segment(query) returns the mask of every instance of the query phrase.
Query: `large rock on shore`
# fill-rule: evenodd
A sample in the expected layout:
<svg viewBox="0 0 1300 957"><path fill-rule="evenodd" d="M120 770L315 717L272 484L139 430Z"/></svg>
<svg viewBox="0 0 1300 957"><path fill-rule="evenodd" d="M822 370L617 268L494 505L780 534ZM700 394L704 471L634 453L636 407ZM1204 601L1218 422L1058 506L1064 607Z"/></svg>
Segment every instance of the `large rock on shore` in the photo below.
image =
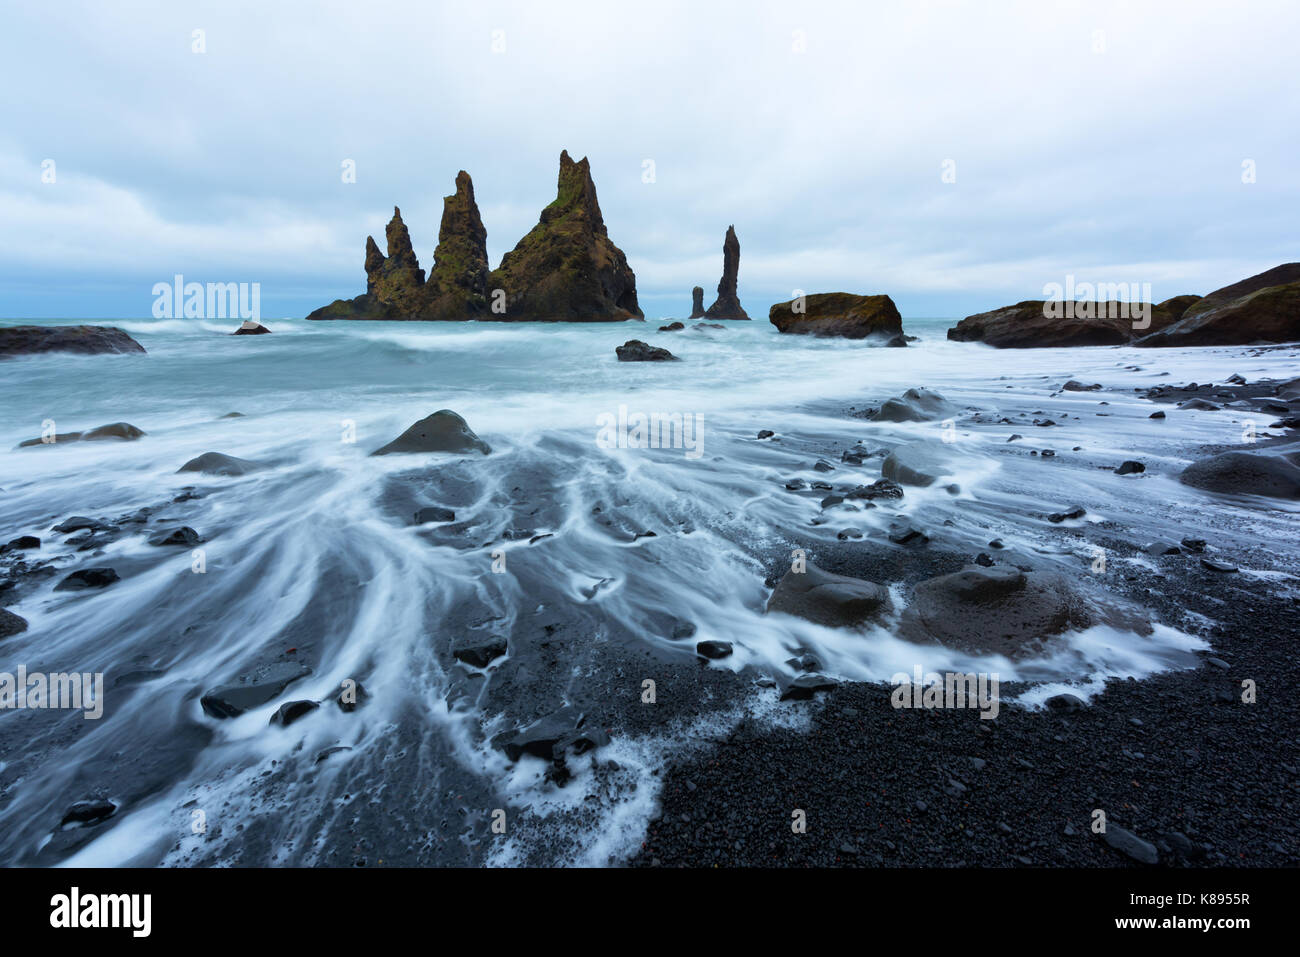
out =
<svg viewBox="0 0 1300 957"><path fill-rule="evenodd" d="M1179 296L1159 304L1084 301L1068 302L1033 300L966 317L947 332L947 339L955 341L981 342L997 348L1021 348L1122 345L1171 325L1187 307L1188 296ZM1149 325L1145 325L1144 314L1149 308Z"/></svg>
<svg viewBox="0 0 1300 957"><path fill-rule="evenodd" d="M766 606L767 613L781 612L828 627L857 627L875 619L890 608L889 591L882 586L869 581L830 573L809 562L803 572L790 570L779 581Z"/></svg>
<svg viewBox="0 0 1300 957"><path fill-rule="evenodd" d="M654 347L640 340L629 340L621 346L616 347L616 356L619 361L628 362L653 361L676 361L677 357L668 350L660 347Z"/></svg>
<svg viewBox="0 0 1300 957"><path fill-rule="evenodd" d="M6 638L23 632L28 628L28 623L24 618L0 607L0 638Z"/></svg>
<svg viewBox="0 0 1300 957"><path fill-rule="evenodd" d="M453 411L444 409L438 411L415 423L394 440L370 454L381 455L400 453L420 453L441 452L464 453L476 451L486 455L491 452L490 446L476 435L461 416Z"/></svg>
<svg viewBox="0 0 1300 957"><path fill-rule="evenodd" d="M518 321L618 321L644 317L637 303L635 277L622 251L609 239L586 157L575 163L566 151L561 154L556 199L542 211L539 223L508 253L487 281L491 296L503 289L505 296L505 314L493 314L491 318Z"/></svg>
<svg viewBox="0 0 1300 957"><path fill-rule="evenodd" d="M260 463L217 452L207 452L188 461L177 472L197 472L202 474L217 475L232 477L241 476L267 467Z"/></svg>
<svg viewBox="0 0 1300 957"><path fill-rule="evenodd" d="M1280 266L1212 293L1190 305L1177 321L1140 339L1135 345L1146 347L1164 347L1249 344L1259 342L1285 342L1300 341L1300 262Z"/></svg>
<svg viewBox="0 0 1300 957"><path fill-rule="evenodd" d="M858 339L877 336L891 340L902 336L902 317L888 295L860 295L838 292L808 295L771 306L769 312L769 321L782 333L790 333Z"/></svg>
<svg viewBox="0 0 1300 957"><path fill-rule="evenodd" d="M703 303L704 289L698 285L692 288L692 309L688 318L692 319L703 318L705 315L705 309Z"/></svg>
<svg viewBox="0 0 1300 957"><path fill-rule="evenodd" d="M913 599L899 623L904 637L917 643L934 642L972 654L1001 654L1013 659L1026 657L1044 650L1045 640L1073 628L1087 628L1092 622L1084 603L1073 595L1061 581L1036 573L1026 573L1015 567L970 565L960 571L921 582L915 587Z"/></svg>
<svg viewBox="0 0 1300 957"><path fill-rule="evenodd" d="M718 295L716 300L704 313L704 318L728 320L746 320L750 318L742 307L738 298L738 271L740 250L734 227L729 225L724 239L723 252L724 261L722 274L717 289Z"/></svg>
<svg viewBox="0 0 1300 957"><path fill-rule="evenodd" d="M28 325L0 328L0 358L52 352L67 352L81 354L143 354L146 350L122 329L91 325L72 325L50 326Z"/></svg>
<svg viewBox="0 0 1300 957"><path fill-rule="evenodd" d="M1193 462L1179 477L1183 484L1217 493L1239 495L1247 494L1289 499L1300 499L1300 452L1283 453L1231 451Z"/></svg>

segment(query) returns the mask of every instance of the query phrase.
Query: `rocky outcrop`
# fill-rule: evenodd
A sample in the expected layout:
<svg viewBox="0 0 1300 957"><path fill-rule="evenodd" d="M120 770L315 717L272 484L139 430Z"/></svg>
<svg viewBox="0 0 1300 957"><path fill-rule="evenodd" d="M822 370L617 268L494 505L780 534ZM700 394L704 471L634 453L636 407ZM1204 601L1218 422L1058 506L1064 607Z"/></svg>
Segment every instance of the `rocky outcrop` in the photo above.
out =
<svg viewBox="0 0 1300 957"><path fill-rule="evenodd" d="M490 318L517 321L618 321L644 317L637 303L635 277L622 251L609 239L586 157L575 163L566 151L561 154L556 199L542 211L539 223L503 259L499 267L489 276L488 287L494 297L499 289L504 292L505 313L494 313Z"/></svg>
<svg viewBox="0 0 1300 957"><path fill-rule="evenodd" d="M886 295L859 295L838 292L807 295L771 306L768 319L780 332L860 339L871 337L879 337L891 340L902 335L902 319L892 299Z"/></svg>
<svg viewBox="0 0 1300 957"><path fill-rule="evenodd" d="M438 411L415 423L394 440L371 454L382 455L397 453L419 453L442 452L464 453L476 451L486 455L490 453L490 446L476 435L461 416L453 411L444 409Z"/></svg>
<svg viewBox="0 0 1300 957"><path fill-rule="evenodd" d="M674 361L678 358L666 349L651 346L643 341L639 340L629 340L624 345L616 347L616 355L619 361L627 362L638 361Z"/></svg>
<svg viewBox="0 0 1300 957"><path fill-rule="evenodd" d="M24 618L0 607L0 638L6 638L23 632L28 628L28 623Z"/></svg>
<svg viewBox="0 0 1300 957"><path fill-rule="evenodd" d="M365 263L367 290L363 296L337 301L308 315L308 319L452 320L488 318L486 232L477 208L471 177L463 170L457 174L455 193L444 198L444 207L433 267L427 282L412 245L408 229L397 207L386 229L387 257L382 253L372 237L367 237Z"/></svg>
<svg viewBox="0 0 1300 957"><path fill-rule="evenodd" d="M1145 347L1164 347L1249 344L1300 341L1300 262L1280 266L1212 293L1188 306L1177 321L1142 338L1134 344Z"/></svg>
<svg viewBox="0 0 1300 957"><path fill-rule="evenodd" d="M433 267L428 280L429 313L423 318L446 320L481 318L488 312L488 285L489 265L486 244L486 232L476 204L471 176L463 170L457 173L455 193L444 198L444 207Z"/></svg>
<svg viewBox="0 0 1300 957"><path fill-rule="evenodd" d="M1031 300L965 318L947 332L947 339L955 341L980 342L999 348L1020 348L1122 345L1171 325L1186 307L1186 296L1179 296L1159 304L1084 301L1078 302L1062 302Z"/></svg>
<svg viewBox="0 0 1300 957"><path fill-rule="evenodd" d="M268 334L272 331L258 322L251 320L245 320L238 329L231 333L233 335L259 335Z"/></svg>
<svg viewBox="0 0 1300 957"><path fill-rule="evenodd" d="M724 239L723 252L723 273L717 288L718 296L716 300L704 313L705 319L746 320L750 318L742 307L738 298L738 274L740 249L733 225L729 226Z"/></svg>
<svg viewBox="0 0 1300 957"><path fill-rule="evenodd" d="M692 288L692 309L688 318L692 319L703 318L705 315L705 309L703 303L704 289L698 285Z"/></svg>
<svg viewBox="0 0 1300 957"><path fill-rule="evenodd" d="M53 326L28 325L0 328L0 359L12 356L53 352L67 352L81 354L114 354L145 353L145 349L122 329L91 325Z"/></svg>

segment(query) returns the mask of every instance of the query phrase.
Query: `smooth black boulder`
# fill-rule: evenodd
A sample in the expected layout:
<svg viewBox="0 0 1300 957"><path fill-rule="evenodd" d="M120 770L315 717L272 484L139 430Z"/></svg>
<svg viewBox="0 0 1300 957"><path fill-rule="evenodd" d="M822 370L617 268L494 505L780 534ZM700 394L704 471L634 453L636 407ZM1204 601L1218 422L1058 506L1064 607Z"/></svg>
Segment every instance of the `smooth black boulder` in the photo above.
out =
<svg viewBox="0 0 1300 957"><path fill-rule="evenodd" d="M280 706L272 716L269 723L280 726L288 726L307 714L319 708L319 702L304 699L288 702Z"/></svg>
<svg viewBox="0 0 1300 957"><path fill-rule="evenodd" d="M455 514L453 510L441 507L424 507L414 513L414 523L420 525L431 523L447 523L455 520Z"/></svg>
<svg viewBox="0 0 1300 957"><path fill-rule="evenodd" d="M415 423L394 440L373 452L372 456L399 453L426 453L441 452L458 453L479 452L486 455L491 452L490 446L475 434L462 417L453 411L442 409Z"/></svg>
<svg viewBox="0 0 1300 957"><path fill-rule="evenodd" d="M1248 494L1287 499L1300 499L1300 468L1294 463L1300 453L1276 454L1265 452L1233 452L1223 453L1195 462L1181 473L1179 480L1186 485L1222 494Z"/></svg>
<svg viewBox="0 0 1300 957"><path fill-rule="evenodd" d="M696 648L697 654L704 658L716 660L732 655L733 647L730 642L717 640L705 640L697 643Z"/></svg>
<svg viewBox="0 0 1300 957"><path fill-rule="evenodd" d="M833 574L808 561L802 572L791 569L779 581L766 606L767 613L781 612L829 627L856 627L873 620L890 606L889 591L882 586L866 580Z"/></svg>
<svg viewBox="0 0 1300 957"><path fill-rule="evenodd" d="M253 320L246 320L241 325L232 335L259 335L272 333L270 329Z"/></svg>
<svg viewBox="0 0 1300 957"><path fill-rule="evenodd" d="M899 422L922 422L939 420L951 416L956 409L939 393L923 388L911 388L901 396L889 399L870 417L874 421Z"/></svg>
<svg viewBox="0 0 1300 957"><path fill-rule="evenodd" d="M621 346L616 347L616 354L619 361L629 362L636 361L676 361L677 357L667 350L659 347L654 347L640 340L630 340Z"/></svg>
<svg viewBox="0 0 1300 957"><path fill-rule="evenodd" d="M24 550L39 549L41 544L40 539L34 536L19 536L0 547L0 554Z"/></svg>
<svg viewBox="0 0 1300 957"><path fill-rule="evenodd" d="M48 441L42 437L26 440L19 443L19 448L64 444L77 441L102 441L109 440L132 441L141 438L147 433L124 421L101 426L82 432L72 432L50 436Z"/></svg>

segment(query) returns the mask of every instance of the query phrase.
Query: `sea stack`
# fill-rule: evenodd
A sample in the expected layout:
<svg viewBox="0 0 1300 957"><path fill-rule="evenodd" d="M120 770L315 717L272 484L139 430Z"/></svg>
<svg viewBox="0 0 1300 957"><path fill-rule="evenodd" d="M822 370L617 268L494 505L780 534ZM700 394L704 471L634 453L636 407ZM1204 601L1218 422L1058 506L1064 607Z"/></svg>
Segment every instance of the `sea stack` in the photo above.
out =
<svg viewBox="0 0 1300 957"><path fill-rule="evenodd" d="M738 271L740 249L734 226L729 226L724 240L723 253L724 260L723 273L718 285L718 297L705 313L704 317L712 319L725 319L746 320L750 318L741 305L737 293Z"/></svg>
<svg viewBox="0 0 1300 957"><path fill-rule="evenodd" d="M556 199L542 211L539 222L503 259L499 267L487 279L493 319L516 321L616 321L644 318L637 302L635 278L623 252L609 239L599 206L587 157L575 163L565 150L560 157ZM498 300L504 296L504 312L498 311Z"/></svg>
<svg viewBox="0 0 1300 957"><path fill-rule="evenodd" d="M485 229L476 204L472 180L468 173L462 170L457 173L455 193L444 198L444 206L437 247L427 285L429 304L427 318L443 320L478 318L488 311L487 281L489 270Z"/></svg>
<svg viewBox="0 0 1300 957"><path fill-rule="evenodd" d="M636 296L635 277L622 251L609 240L586 159L575 163L566 152L561 155L557 199L542 211L539 224L505 257L496 272L489 272L485 229L476 202L471 176L463 170L457 174L455 192L445 198L438 243L427 283L398 207L386 229L387 255L367 236L365 261L366 293L351 300L338 300L307 315L308 319L567 321L617 321L643 318Z"/></svg>
<svg viewBox="0 0 1300 957"><path fill-rule="evenodd" d="M703 303L704 289L698 285L692 288L692 309L688 318L693 319L702 318L706 315Z"/></svg>

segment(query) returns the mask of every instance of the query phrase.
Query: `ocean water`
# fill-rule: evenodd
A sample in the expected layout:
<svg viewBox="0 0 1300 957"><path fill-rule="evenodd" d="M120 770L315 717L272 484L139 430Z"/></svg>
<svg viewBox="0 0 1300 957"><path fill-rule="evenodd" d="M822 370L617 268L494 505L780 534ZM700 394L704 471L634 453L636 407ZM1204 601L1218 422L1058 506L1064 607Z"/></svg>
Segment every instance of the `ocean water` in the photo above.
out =
<svg viewBox="0 0 1300 957"><path fill-rule="evenodd" d="M886 624L849 635L763 611L773 557L861 530L861 547L890 555L889 524L909 520L972 557L994 537L1040 566L1083 580L1097 557L1088 539L1043 517L1077 503L1089 513L1073 530L1119 529L1134 541L1193 536L1240 543L1262 557L1242 575L1276 576L1270 556L1294 553L1294 504L1225 503L1176 481L1197 445L1242 444L1248 419L1264 434L1268 417L1229 409L1147 418L1155 407L1134 391L1154 384L1296 377L1296 350L1091 348L1001 351L944 339L950 320L907 320L908 349L780 335L765 321L661 335L658 321L615 325L349 323L266 320L272 336L229 337L237 321L115 320L149 351L144 357L39 356L0 362L0 529L4 540L31 533L60 570L9 604L31 627L0 644L0 670L103 672L105 717L53 711L0 711L0 863L155 864L339 864L356 848L396 863L617 863L635 849L653 807L663 757L744 715L797 726L807 715L757 687L746 701L707 706L671 732L618 735L560 789L532 757L509 766L491 736L576 699L599 697L625 654L691 659L696 640L730 640L735 654L709 667L783 675L793 648L812 650L835 678L883 681L914 668L993 672L1034 685L1019 703L1031 706L1065 686L1086 697L1108 679L1188 666L1203 643L1189 622L1161 622L1150 635L1102 625L1067 637L1042 658L1018 661L903 643ZM957 494L936 486L819 525L819 497L786 491L787 480L867 483L879 477L879 457L852 468L837 453L858 443L875 451L914 441L936 442L951 459ZM442 408L456 410L493 449L491 456L369 456L415 421ZM199 694L282 660L302 661L312 672L269 703L228 721L204 715ZM622 410L698 423L687 448L626 448L604 440ZM850 415L917 385L938 391L959 410L948 422L878 423ZM88 555L49 529L72 514L112 520L150 507L151 519ZM61 433L122 421L145 430L144 439L16 449L52 422ZM454 662L450 642L486 632L508 636L511 651L482 674ZM268 465L239 479L176 472L182 463L214 450ZM60 830L62 811L87 796L109 797L120 809L96 829ZM61 573L87 565L114 567L122 579L102 591L54 592ZM613 348L632 337L672 349L680 363L617 363ZM147 536L181 524L203 535L201 572L191 549L149 546ZM276 706L294 698L327 703L289 728L267 727ZM329 702L346 679L361 680L371 699L351 715ZM455 509L452 526L414 526L411 514L426 504ZM498 806L522 824L494 843L483 830ZM1052 394L1068 378L1103 384L1104 392ZM1132 457L1148 465L1144 475L1121 478L1106 469ZM672 637L677 621L696 626L690 640ZM1052 418L1055 428L1000 424ZM811 468L823 456L837 465L827 476Z"/></svg>

